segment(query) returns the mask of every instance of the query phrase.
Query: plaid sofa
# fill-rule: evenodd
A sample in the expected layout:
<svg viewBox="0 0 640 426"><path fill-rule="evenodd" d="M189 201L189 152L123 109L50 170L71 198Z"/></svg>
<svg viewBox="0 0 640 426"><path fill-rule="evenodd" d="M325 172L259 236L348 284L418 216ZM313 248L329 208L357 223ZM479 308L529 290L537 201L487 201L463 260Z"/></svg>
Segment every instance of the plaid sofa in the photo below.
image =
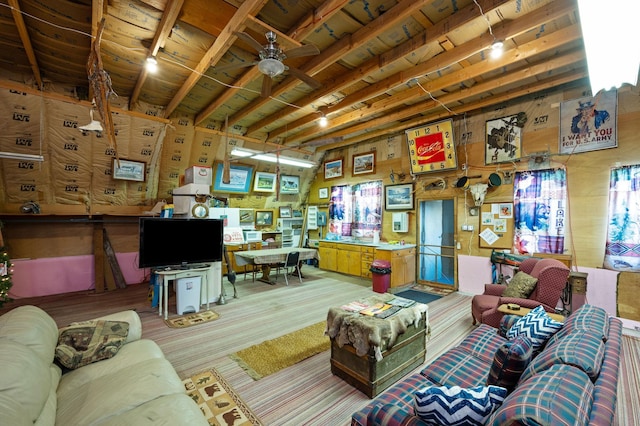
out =
<svg viewBox="0 0 640 426"><path fill-rule="evenodd" d="M621 345L622 325L620 320L609 316L603 309L588 304L583 306L568 317L562 329L551 337L544 348L529 364L519 379L515 388L487 421L487 425L514 425L529 424L552 425L562 424L585 425L612 425L614 417ZM495 328L482 324L465 338L460 344L440 356L420 372L409 376L394 385L374 399L362 409L352 415L352 426L385 425L424 425L421 419L414 415L414 392L429 386L459 386L464 388L485 385L496 351L506 340ZM503 332L519 317L511 315L504 317L501 326Z"/></svg>

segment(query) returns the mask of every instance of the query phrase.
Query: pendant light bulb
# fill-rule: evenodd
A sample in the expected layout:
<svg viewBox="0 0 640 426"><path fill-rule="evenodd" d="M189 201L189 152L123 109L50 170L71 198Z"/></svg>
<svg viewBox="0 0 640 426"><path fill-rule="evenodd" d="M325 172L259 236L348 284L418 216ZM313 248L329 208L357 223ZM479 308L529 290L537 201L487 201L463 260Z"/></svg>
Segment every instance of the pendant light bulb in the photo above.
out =
<svg viewBox="0 0 640 426"><path fill-rule="evenodd" d="M319 120L319 125L322 127L326 127L328 124L328 120L326 116L324 115L322 115Z"/></svg>

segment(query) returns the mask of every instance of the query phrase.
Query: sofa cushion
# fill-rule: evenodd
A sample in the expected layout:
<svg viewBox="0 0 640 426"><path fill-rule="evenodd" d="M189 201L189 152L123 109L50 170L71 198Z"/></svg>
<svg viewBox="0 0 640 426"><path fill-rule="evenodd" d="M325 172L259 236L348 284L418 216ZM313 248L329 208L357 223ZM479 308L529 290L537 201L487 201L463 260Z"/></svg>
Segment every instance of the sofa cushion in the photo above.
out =
<svg viewBox="0 0 640 426"><path fill-rule="evenodd" d="M27 346L46 363L53 362L55 349L58 337L58 328L54 320L43 310L35 306L26 305L18 307L0 316L0 336L17 342Z"/></svg>
<svg viewBox="0 0 640 426"><path fill-rule="evenodd" d="M424 369L419 373L435 384L443 386L459 386L467 388L485 385L487 376L492 360L486 361L480 358L476 357L468 351L459 347L455 347L442 354Z"/></svg>
<svg viewBox="0 0 640 426"><path fill-rule="evenodd" d="M535 425L570 425L579 426L588 424L590 410L592 405L594 386L585 374L572 366L564 365L554 365L549 369L532 377L519 385L504 401L500 408L488 419L487 424L497 425L510 424Z"/></svg>
<svg viewBox="0 0 640 426"><path fill-rule="evenodd" d="M498 333L501 337L506 338L508 330L521 318L521 316L510 314L506 314L501 318L500 323L498 329Z"/></svg>
<svg viewBox="0 0 640 426"><path fill-rule="evenodd" d="M493 360L493 355L504 342L505 338L496 334L494 328L485 324L481 324L476 328L470 334L461 341L458 347L465 350L475 357L490 364Z"/></svg>
<svg viewBox="0 0 640 426"><path fill-rule="evenodd" d="M443 386L439 387L431 386L415 393L415 413L428 424L437 425L482 425L489 416L503 401L507 394L506 389L495 386L481 386L465 389L458 386L449 387Z"/></svg>
<svg viewBox="0 0 640 426"><path fill-rule="evenodd" d="M563 328L555 335L550 340L549 344L571 333L575 330L590 330L600 335L602 340L605 341L609 333L609 316L605 310L599 307L587 304L585 304L569 316L565 321Z"/></svg>
<svg viewBox="0 0 640 426"><path fill-rule="evenodd" d="M60 329L58 343L55 351L57 360L66 368L75 369L91 363L113 357L124 343L127 338L129 326L127 322L99 320L74 323L67 327Z"/></svg>
<svg viewBox="0 0 640 426"><path fill-rule="evenodd" d="M604 356L605 345L601 338L600 334L587 330L574 330L572 333L565 336L559 340L553 343L549 343L545 349L533 360L522 376L522 381L556 364L565 364L575 366L587 374L592 381L595 381L598 377Z"/></svg>
<svg viewBox="0 0 640 426"><path fill-rule="evenodd" d="M518 336L512 340L506 341L496 352L492 363L487 382L488 385L494 385L506 388L510 393L515 387L523 372L531 361L532 355L532 343L526 336Z"/></svg>
<svg viewBox="0 0 640 426"><path fill-rule="evenodd" d="M537 283L538 279L524 272L520 271L519 270L509 282L506 287L506 288L502 294L502 297L506 297L521 298L525 299L529 297L535 287Z"/></svg>
<svg viewBox="0 0 640 426"><path fill-rule="evenodd" d="M520 335L524 335L530 339L532 343L534 353L543 348L549 338L555 333L562 328L563 323L554 320L549 316L541 305L532 310L526 315L519 319L507 332L507 338L512 339Z"/></svg>

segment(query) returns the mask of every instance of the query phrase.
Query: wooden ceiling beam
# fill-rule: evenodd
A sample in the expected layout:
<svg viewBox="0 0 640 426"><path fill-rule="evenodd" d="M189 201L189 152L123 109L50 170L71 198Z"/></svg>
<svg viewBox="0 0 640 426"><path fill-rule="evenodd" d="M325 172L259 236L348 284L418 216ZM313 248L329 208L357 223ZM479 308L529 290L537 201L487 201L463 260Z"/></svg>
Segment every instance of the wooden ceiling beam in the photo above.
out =
<svg viewBox="0 0 640 426"><path fill-rule="evenodd" d="M237 38L234 34L234 32L243 30L245 19L250 15L255 16L267 2L267 0L246 0L238 9L238 10L229 21L223 30L189 76L166 107L165 112L167 117L177 108L180 103L188 94L212 63L217 63Z"/></svg>
<svg viewBox="0 0 640 426"><path fill-rule="evenodd" d="M297 42L302 41L307 35L340 10L349 0L329 0L315 10L320 11L318 15L313 14L313 17L318 16L319 18L313 18L308 15L299 22L292 30L287 33L288 38ZM240 90L254 80L262 75L256 67L252 67L233 83L234 87L226 90L211 103L196 115L195 120L196 125L206 120L208 116L223 105L230 99Z"/></svg>
<svg viewBox="0 0 640 426"><path fill-rule="evenodd" d="M487 33L449 51L444 52L407 70L397 73L375 83L367 88L353 93L344 98L337 104L324 110L326 115L340 111L384 94L390 90L408 82L412 79L422 77L437 70L446 68L479 52L486 49L494 39L492 35ZM559 0L532 12L519 19L504 24L493 29L495 36L505 40L516 36L537 27L542 24L572 12L575 8L575 4L570 0ZM520 49L514 49L505 53L503 57L488 64L504 66L515 60L523 59L522 55L529 56L546 49L542 43L539 48L524 52ZM553 40L556 47L568 42L561 39L566 29L544 36L543 40ZM317 118L311 114L287 125L290 129L308 124ZM282 128L271 131L270 136L278 135L283 131ZM570 27L569 34L575 34L575 25ZM396 93L393 98L401 98L401 94ZM298 135L292 137L297 139Z"/></svg>
<svg viewBox="0 0 640 426"><path fill-rule="evenodd" d="M461 72L452 73L425 84L425 89L432 92L456 85L462 82L504 67L519 61L523 61L543 52L555 50L570 41L579 39L582 35L578 24L571 26L525 44L516 49L505 52L499 60L485 60L466 68ZM332 120L332 126L348 125L353 122L355 127L364 121L370 126L374 123L368 123L367 118L384 113L386 121L392 120L389 114L390 110L396 107L406 108L405 105L418 102L418 99L425 96L424 91L413 88L405 91L387 99L379 101L364 109L357 110L343 115ZM309 129L289 137L287 143L301 142L318 136L318 129ZM555 66L559 66L558 61L551 58L546 61ZM335 136L332 132L331 136Z"/></svg>
<svg viewBox="0 0 640 426"><path fill-rule="evenodd" d="M351 86L353 82L362 80L368 75L401 59L405 56L434 41L439 39L442 35L459 29L473 20L479 17L477 5L472 4L443 20L433 25L429 29L382 54L372 58L352 70L341 75L332 81L324 81L322 90L313 93L295 102L299 106L306 107L323 98ZM284 107L279 111L249 127L248 135L294 112L294 107ZM503 5L511 2L513 0L480 0L480 5L489 12ZM286 128L282 127L269 133L276 136L284 132Z"/></svg>
<svg viewBox="0 0 640 426"><path fill-rule="evenodd" d="M18 0L8 0L16 27L31 68L34 77L37 85L41 91L43 88L43 82L40 70L34 50L22 14Z"/></svg>
<svg viewBox="0 0 640 426"><path fill-rule="evenodd" d="M430 0L402 1L374 20L354 33L344 37L332 45L321 54L311 59L300 68L303 72L313 75L333 64L352 50L361 47L371 40L408 17L430 3ZM271 100L267 98L262 98L242 109L229 118L230 122L234 123L260 108ZM297 78L290 76L274 88L271 97L275 98L292 89L300 83Z"/></svg>
<svg viewBox="0 0 640 426"><path fill-rule="evenodd" d="M165 9L164 9L162 17L150 47L148 55L155 58L160 48L164 46L177 19L184 3L184 0L169 0ZM148 72L144 63L143 65L140 74L130 97L129 108L133 110L132 106L137 102L143 86L147 78Z"/></svg>

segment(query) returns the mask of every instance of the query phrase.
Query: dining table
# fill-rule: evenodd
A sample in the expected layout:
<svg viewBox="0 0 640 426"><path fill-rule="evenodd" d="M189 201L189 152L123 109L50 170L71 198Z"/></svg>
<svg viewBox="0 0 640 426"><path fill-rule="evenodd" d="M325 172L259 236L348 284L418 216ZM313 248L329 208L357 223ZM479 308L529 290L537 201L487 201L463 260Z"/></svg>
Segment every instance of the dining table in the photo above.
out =
<svg viewBox="0 0 640 426"><path fill-rule="evenodd" d="M285 248L266 249L234 252L235 261L238 266L253 265L260 265L262 272L262 276L257 280L273 285L276 283L271 280L269 276L273 265L281 264L285 262L288 254L294 251L299 251L299 262L297 267L300 272L303 261L313 259L319 260L318 250L312 248L284 247ZM301 272L301 276L304 277Z"/></svg>

